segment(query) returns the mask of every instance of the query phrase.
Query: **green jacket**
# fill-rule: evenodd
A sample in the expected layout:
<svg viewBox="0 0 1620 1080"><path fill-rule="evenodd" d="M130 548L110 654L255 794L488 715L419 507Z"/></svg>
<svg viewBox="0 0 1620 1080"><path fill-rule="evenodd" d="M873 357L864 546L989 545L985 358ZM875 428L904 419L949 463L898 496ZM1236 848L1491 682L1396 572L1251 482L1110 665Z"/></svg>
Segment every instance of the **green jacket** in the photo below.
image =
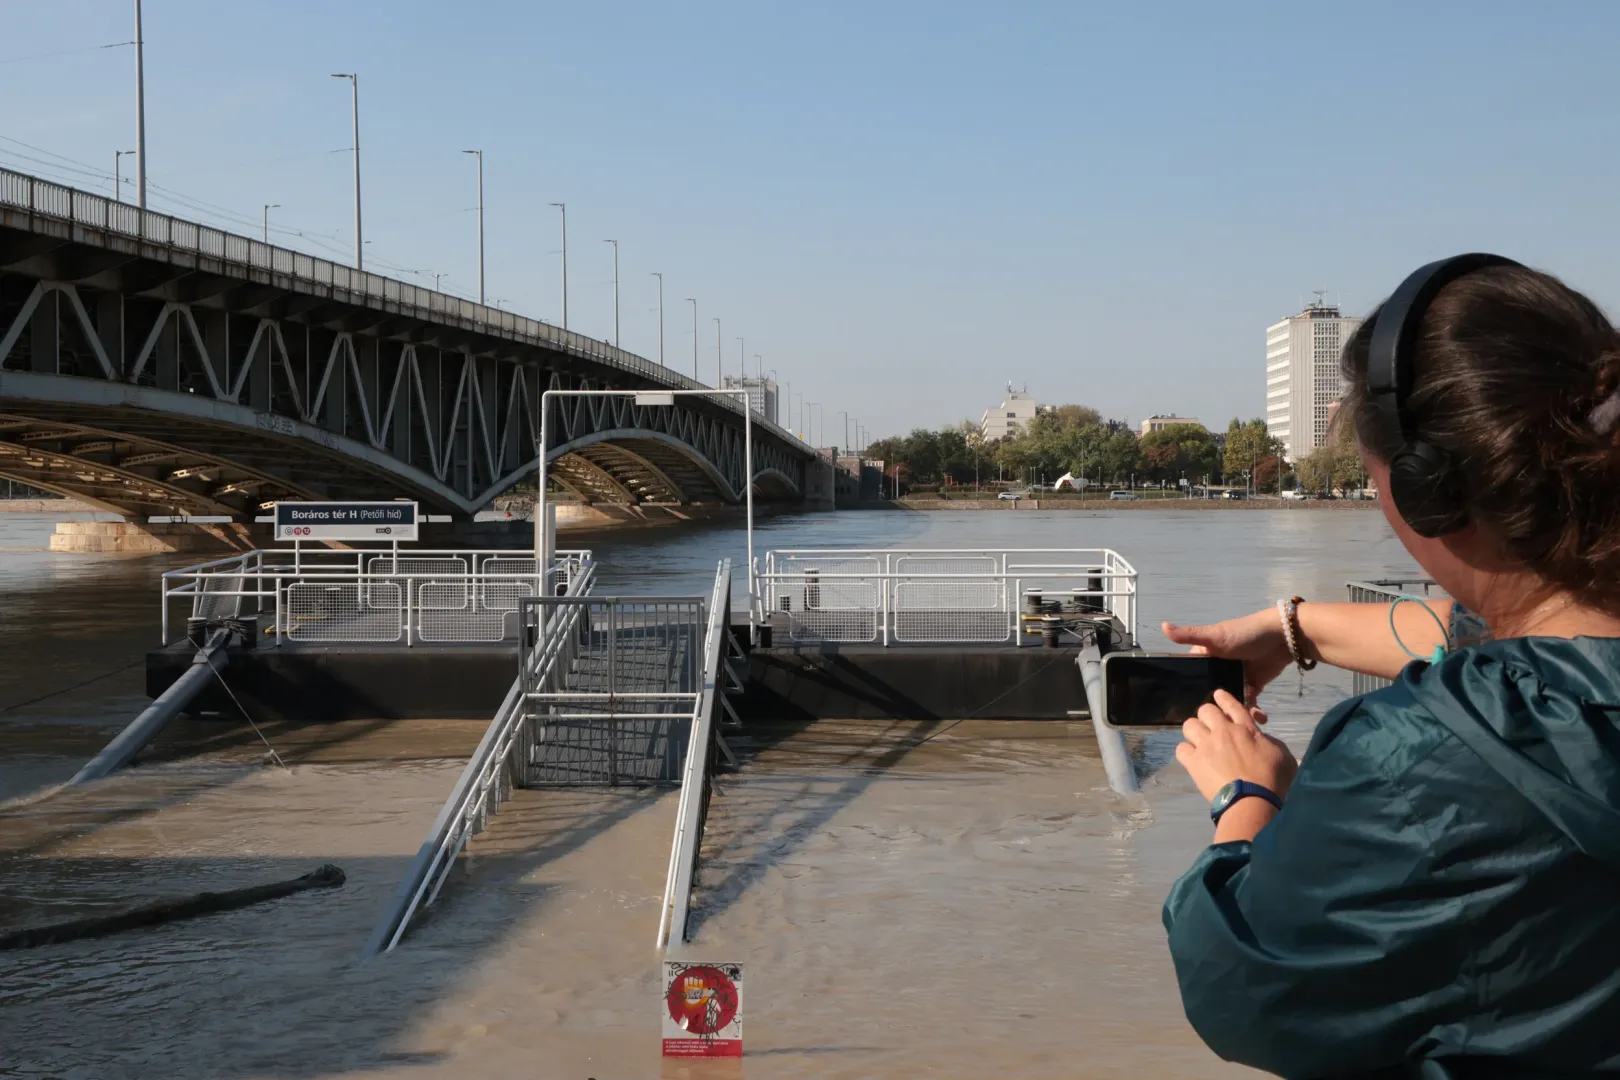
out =
<svg viewBox="0 0 1620 1080"><path fill-rule="evenodd" d="M1164 920L1188 1019L1218 1055L1290 1078L1363 1076L1546 1077L1620 1069L1620 639L1521 638L1464 648L1436 664L1412 663L1393 686L1341 704L1322 719L1282 810L1254 841L1212 845L1175 885L1165 905Z"/></svg>

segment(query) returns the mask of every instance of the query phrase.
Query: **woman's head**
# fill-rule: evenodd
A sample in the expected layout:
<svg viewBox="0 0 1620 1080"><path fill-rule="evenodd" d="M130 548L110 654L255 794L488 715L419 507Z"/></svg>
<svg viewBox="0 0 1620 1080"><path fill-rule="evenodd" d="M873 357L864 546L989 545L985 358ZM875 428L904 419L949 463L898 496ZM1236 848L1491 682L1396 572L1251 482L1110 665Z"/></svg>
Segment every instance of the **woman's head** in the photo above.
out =
<svg viewBox="0 0 1620 1080"><path fill-rule="evenodd" d="M1620 336L1594 303L1550 276L1518 266L1492 266L1448 283L1428 306L1420 323L1406 408L1416 436L1449 455L1467 493L1469 526L1456 535L1426 541L1404 525L1388 496L1387 464L1403 445L1400 431L1391 430L1367 392L1368 354L1377 312L1349 339L1341 361L1346 389L1340 416L1351 423L1379 486L1385 511L1412 554L1461 600L1478 604L1483 598L1469 595L1506 575L1531 577L1541 585L1532 592L1571 592L1584 604L1620 615L1620 423L1616 423L1620 388Z"/></svg>

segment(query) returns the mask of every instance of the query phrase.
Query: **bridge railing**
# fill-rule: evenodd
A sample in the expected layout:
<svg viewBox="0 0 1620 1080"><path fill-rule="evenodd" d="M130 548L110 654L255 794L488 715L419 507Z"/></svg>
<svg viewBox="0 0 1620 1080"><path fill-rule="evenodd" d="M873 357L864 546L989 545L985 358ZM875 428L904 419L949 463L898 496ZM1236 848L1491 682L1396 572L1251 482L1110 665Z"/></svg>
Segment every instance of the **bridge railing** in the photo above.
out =
<svg viewBox="0 0 1620 1080"><path fill-rule="evenodd" d="M608 343L528 317L151 210L0 167L0 207L13 207L33 215L62 221L242 267L348 293L346 299L366 301L427 321L450 322L598 362L667 386L689 389L707 389L704 383ZM798 438L757 413L754 421L792 444ZM740 411L743 406L731 398L710 398L719 407Z"/></svg>
<svg viewBox="0 0 1620 1080"><path fill-rule="evenodd" d="M1114 616L1133 641L1136 637L1137 571L1113 549L1083 549L780 550L768 552L755 578L756 622L783 632L789 641L900 644L957 643L1022 643L1037 639L1052 604L1064 604Z"/></svg>
<svg viewBox="0 0 1620 1080"><path fill-rule="evenodd" d="M536 570L536 559L520 550L364 550L304 549L258 549L163 574L161 640L171 642L171 615L176 603L190 603L189 617L213 618L258 615L277 646L284 642L459 643L516 641L521 599L566 591L591 563L589 550L558 551L544 575Z"/></svg>
<svg viewBox="0 0 1620 1080"><path fill-rule="evenodd" d="M488 822L520 776L530 745L528 712L525 697L534 687L559 685L570 662L577 621L585 610L579 606L530 607L527 612L547 621L538 627L532 647L527 642L520 654L519 673L440 812L401 883L373 931L363 954L367 957L393 950L419 911L433 903L462 849ZM567 597L587 596L593 583L594 566L588 562L568 584Z"/></svg>

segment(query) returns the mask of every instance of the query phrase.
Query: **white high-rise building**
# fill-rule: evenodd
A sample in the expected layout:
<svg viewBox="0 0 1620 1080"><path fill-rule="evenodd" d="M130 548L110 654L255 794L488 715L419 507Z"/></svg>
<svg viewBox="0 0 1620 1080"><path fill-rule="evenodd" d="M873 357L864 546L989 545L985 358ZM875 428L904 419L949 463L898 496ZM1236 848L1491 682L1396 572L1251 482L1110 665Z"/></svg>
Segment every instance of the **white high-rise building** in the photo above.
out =
<svg viewBox="0 0 1620 1080"><path fill-rule="evenodd" d="M1269 433L1283 442L1287 459L1295 463L1326 442L1330 410L1341 395L1340 358L1344 344L1364 320L1342 315L1337 307L1317 301L1300 313L1268 326L1266 334L1266 420Z"/></svg>
<svg viewBox="0 0 1620 1080"><path fill-rule="evenodd" d="M770 378L748 377L740 377L725 375L722 381L722 388L746 390L749 407L755 414L774 423L779 423L778 414L778 384Z"/></svg>
<svg viewBox="0 0 1620 1080"><path fill-rule="evenodd" d="M1000 406L985 410L981 417L980 428L983 439L992 440L1006 438L1016 435L1037 415L1051 410L1053 406L1039 405L1026 390L1015 390L1009 382L1007 389L1007 396Z"/></svg>

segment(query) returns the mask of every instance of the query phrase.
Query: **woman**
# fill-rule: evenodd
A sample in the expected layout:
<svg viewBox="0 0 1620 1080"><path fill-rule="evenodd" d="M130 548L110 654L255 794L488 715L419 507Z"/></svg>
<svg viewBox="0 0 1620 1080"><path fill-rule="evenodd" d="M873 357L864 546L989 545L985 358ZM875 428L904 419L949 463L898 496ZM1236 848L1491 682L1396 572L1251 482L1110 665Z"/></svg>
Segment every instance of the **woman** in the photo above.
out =
<svg viewBox="0 0 1620 1080"><path fill-rule="evenodd" d="M1251 694L1289 668L1320 662L1397 680L1391 687L1345 702L1324 716L1300 764L1257 726L1265 716L1225 694L1186 723L1177 757L1218 813L1214 841L1172 891L1163 915L1189 1021L1218 1055L1285 1076L1551 1077L1620 1070L1620 335L1592 302L1549 276L1492 256L1464 256L1420 269L1349 340L1343 356L1343 418L1352 423L1387 519L1410 554L1459 605L1286 603L1209 627L1164 627L1171 640L1243 662ZM1489 628L1488 639L1459 640L1463 607Z"/></svg>

